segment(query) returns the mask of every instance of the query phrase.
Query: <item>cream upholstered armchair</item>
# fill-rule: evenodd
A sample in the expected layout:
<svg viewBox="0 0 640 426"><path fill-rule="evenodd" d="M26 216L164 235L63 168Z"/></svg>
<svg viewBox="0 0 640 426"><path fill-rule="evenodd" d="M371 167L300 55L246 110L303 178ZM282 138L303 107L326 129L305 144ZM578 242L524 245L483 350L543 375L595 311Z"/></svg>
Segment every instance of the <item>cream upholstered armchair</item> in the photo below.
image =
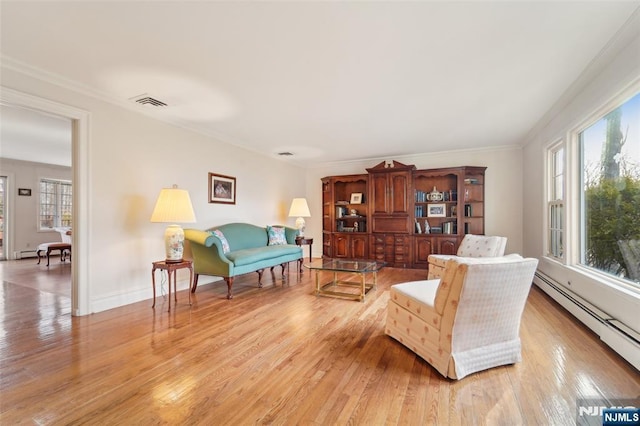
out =
<svg viewBox="0 0 640 426"><path fill-rule="evenodd" d="M441 278L443 274L445 265L448 260L457 257L471 257L475 258L486 257L496 257L503 256L506 248L507 238L498 236L490 236L467 234L463 239L457 251L456 255L446 255L436 254L428 256L428 279Z"/></svg>
<svg viewBox="0 0 640 426"><path fill-rule="evenodd" d="M385 333L397 340L429 363L445 377L460 379L472 373L497 366L521 362L521 342L519 336L520 322L538 260L517 255L497 258L460 258L447 261L442 279L409 282L392 286L388 303Z"/></svg>

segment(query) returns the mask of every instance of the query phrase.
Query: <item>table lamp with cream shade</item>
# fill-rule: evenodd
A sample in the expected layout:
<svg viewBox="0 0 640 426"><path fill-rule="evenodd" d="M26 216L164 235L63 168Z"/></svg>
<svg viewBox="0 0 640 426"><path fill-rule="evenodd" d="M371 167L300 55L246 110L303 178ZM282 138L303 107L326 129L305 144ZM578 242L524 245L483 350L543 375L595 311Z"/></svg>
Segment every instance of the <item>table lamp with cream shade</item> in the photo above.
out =
<svg viewBox="0 0 640 426"><path fill-rule="evenodd" d="M197 221L194 212L188 191L183 189L179 189L176 184L171 188L163 188L160 192L150 220L152 222L169 223L165 231L166 263L178 263L183 261L184 243L184 231L177 223L192 223Z"/></svg>
<svg viewBox="0 0 640 426"><path fill-rule="evenodd" d="M291 217L297 217L296 222L296 227L298 230L298 235L303 238L306 225L305 227L305 222L304 217L310 217L310 211L307 202L305 198L294 198L291 204L290 210L288 216Z"/></svg>

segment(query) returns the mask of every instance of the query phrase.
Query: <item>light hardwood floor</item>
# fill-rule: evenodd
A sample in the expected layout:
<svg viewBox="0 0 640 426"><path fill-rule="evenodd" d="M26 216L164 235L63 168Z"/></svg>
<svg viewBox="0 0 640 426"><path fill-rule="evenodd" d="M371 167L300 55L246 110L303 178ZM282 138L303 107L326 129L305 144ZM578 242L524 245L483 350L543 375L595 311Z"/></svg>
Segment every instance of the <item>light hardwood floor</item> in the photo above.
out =
<svg viewBox="0 0 640 426"><path fill-rule="evenodd" d="M265 424L337 425L427 424L550 425L575 424L577 398L637 398L640 394L640 374L536 287L531 291L522 322L523 362L478 373L459 381L444 379L424 361L383 333L390 284L424 278L424 271L385 268L379 275L378 288L370 292L365 303L313 296L310 271L298 276L292 264L288 281L264 273L264 288L258 289L256 273L235 280L233 301L225 300L226 286L221 282L199 287L189 308L186 291L179 292L177 306L168 314L166 299L159 297L154 311L150 300L83 317L70 317L69 266L53 261L49 269L30 260L0 262L3 283L0 310L0 424L185 424L224 425Z"/></svg>

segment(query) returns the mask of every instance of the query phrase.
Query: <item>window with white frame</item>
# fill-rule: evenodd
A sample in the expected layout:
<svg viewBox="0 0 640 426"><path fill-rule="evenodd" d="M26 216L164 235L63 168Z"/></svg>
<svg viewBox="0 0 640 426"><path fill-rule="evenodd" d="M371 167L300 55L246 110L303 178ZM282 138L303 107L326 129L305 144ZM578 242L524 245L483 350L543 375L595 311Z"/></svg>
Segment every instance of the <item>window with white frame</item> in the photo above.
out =
<svg viewBox="0 0 640 426"><path fill-rule="evenodd" d="M68 181L52 179L40 179L40 186L39 220L38 227L39 230L52 230L57 227L72 227L72 184Z"/></svg>
<svg viewBox="0 0 640 426"><path fill-rule="evenodd" d="M578 130L577 136L580 159L580 242L580 264L637 285L640 284L640 92L635 92L630 98L607 109L594 121Z"/></svg>
<svg viewBox="0 0 640 426"><path fill-rule="evenodd" d="M549 177L548 200L548 245L547 252L549 256L558 259L564 259L564 237L565 185L564 146L561 141L550 148L548 162Z"/></svg>

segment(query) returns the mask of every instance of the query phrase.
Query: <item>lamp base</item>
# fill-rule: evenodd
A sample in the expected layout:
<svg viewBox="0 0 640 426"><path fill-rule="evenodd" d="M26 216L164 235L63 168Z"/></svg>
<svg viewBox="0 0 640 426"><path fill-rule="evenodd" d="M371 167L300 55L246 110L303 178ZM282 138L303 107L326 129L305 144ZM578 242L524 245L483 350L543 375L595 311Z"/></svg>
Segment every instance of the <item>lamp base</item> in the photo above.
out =
<svg viewBox="0 0 640 426"><path fill-rule="evenodd" d="M306 228L306 226L304 218L300 217L298 217L295 223L298 230L298 236L300 237L304 237L304 232Z"/></svg>
<svg viewBox="0 0 640 426"><path fill-rule="evenodd" d="M165 238L166 263L178 263L183 261L184 243L184 230L178 225L170 225L166 228L164 236Z"/></svg>

